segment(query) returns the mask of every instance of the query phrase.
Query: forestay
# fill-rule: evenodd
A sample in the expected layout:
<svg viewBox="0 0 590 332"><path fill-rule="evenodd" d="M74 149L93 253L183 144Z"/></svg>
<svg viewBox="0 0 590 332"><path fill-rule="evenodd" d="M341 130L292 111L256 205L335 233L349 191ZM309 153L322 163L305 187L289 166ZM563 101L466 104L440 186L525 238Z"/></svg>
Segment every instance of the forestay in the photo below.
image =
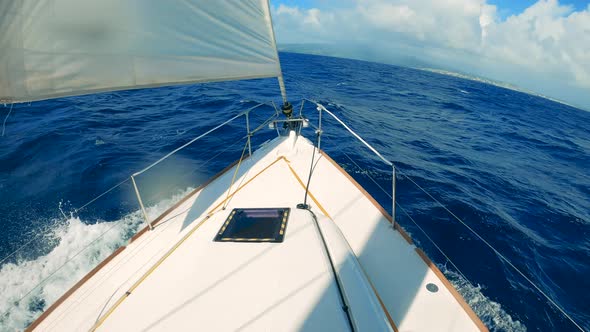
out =
<svg viewBox="0 0 590 332"><path fill-rule="evenodd" d="M147 0L45 0L17 1L0 0L0 102L21 102L106 91L199 82L271 77L279 77L281 73L267 0L195 0L173 1Z"/></svg>

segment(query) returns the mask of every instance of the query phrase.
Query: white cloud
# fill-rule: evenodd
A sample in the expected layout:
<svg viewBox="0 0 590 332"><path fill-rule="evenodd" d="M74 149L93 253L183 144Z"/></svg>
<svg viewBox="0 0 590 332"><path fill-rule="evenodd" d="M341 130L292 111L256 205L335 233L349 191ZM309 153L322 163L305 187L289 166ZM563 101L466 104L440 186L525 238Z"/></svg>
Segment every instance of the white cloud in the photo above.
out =
<svg viewBox="0 0 590 332"><path fill-rule="evenodd" d="M285 4L280 4L276 11L275 10L276 15L281 15L285 14L293 16L299 16L301 13L298 7L290 7L283 5Z"/></svg>
<svg viewBox="0 0 590 332"><path fill-rule="evenodd" d="M545 89L541 93L550 94L558 89L575 88L590 91L590 4L584 10L576 11L570 6L562 5L556 0L540 0L522 12L502 20L497 14L497 8L483 0L357 0L347 7L331 9L302 9L281 5L273 12L278 43L293 43L322 42L344 44L362 43L375 45L384 52L395 48L436 64L447 65L456 69L464 67L477 74L512 83L531 89ZM539 77L545 77L555 84L537 82Z"/></svg>
<svg viewBox="0 0 590 332"><path fill-rule="evenodd" d="M316 26L320 26L321 25L320 18L320 10L315 8L314 8L307 10L307 14L304 18L303 21L304 23L309 24Z"/></svg>

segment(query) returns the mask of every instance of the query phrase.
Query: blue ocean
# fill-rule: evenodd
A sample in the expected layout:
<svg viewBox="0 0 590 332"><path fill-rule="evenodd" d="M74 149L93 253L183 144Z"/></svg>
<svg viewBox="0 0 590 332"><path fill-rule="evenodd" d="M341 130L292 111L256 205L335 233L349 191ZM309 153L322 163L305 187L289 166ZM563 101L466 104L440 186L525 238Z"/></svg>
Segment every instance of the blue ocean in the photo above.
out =
<svg viewBox="0 0 590 332"><path fill-rule="evenodd" d="M574 331L579 330L527 280L458 220L464 221L586 330L590 327L590 112L524 93L479 82L414 69L348 59L289 53L280 54L289 99L313 124L319 117L313 103L299 103L305 98L321 102L397 166L396 219L447 276L492 331ZM0 331L22 330L73 284L144 225L129 176L183 144L246 109L265 102L251 115L249 126L256 127L274 112L271 102L280 103L280 94L276 78L113 92L13 105L0 105L0 121L9 113L0 145ZM245 121L241 118L179 152L136 179L149 214L153 219L186 193L240 157L244 147ZM324 117L321 147L363 185L382 205L391 211L392 171L332 119ZM262 125L253 138L254 147L276 136L276 131ZM88 202L118 184L115 188L85 207ZM312 139L313 128L306 128L303 134Z"/></svg>

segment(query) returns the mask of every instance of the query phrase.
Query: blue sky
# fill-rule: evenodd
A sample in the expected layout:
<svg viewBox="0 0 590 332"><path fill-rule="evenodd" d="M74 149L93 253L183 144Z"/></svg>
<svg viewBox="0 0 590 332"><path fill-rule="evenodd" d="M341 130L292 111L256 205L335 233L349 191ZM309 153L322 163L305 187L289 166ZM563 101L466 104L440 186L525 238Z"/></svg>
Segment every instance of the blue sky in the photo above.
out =
<svg viewBox="0 0 590 332"><path fill-rule="evenodd" d="M278 44L331 44L330 55L357 58L373 61L405 65L410 62L471 74L509 83L525 89L559 99L590 110L590 0L340 0L271 0L276 35Z"/></svg>
<svg viewBox="0 0 590 332"><path fill-rule="evenodd" d="M271 0L272 3L277 6L283 4L291 7L296 6L306 9L314 8L341 7L345 7L355 3L355 0L291 0L275 1ZM533 0L493 0L486 3L497 5L502 13L502 19L513 14L518 14L538 1ZM582 10L588 6L589 2L588 0L569 0L567 1L560 1L561 4L570 5L576 10Z"/></svg>
<svg viewBox="0 0 590 332"><path fill-rule="evenodd" d="M500 16L504 19L511 15L518 14L522 12L527 8L536 3L538 1L526 0L495 0L487 2L491 4L496 5L499 9ZM573 1L560 1L560 3L564 5L568 5L572 6L576 10L583 10L588 6L589 0L575 0ZM301 4L303 6L313 6L313 1L302 1Z"/></svg>

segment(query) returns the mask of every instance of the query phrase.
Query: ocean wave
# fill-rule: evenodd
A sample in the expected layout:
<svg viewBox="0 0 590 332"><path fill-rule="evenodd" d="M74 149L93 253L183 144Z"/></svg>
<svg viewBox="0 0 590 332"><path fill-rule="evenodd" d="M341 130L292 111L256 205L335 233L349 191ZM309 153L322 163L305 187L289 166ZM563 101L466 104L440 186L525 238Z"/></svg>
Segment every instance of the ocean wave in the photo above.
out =
<svg viewBox="0 0 590 332"><path fill-rule="evenodd" d="M589 113L529 95L470 80L437 75L412 69L327 57L287 53L280 57L290 100L295 106L300 96L318 100L403 171L439 199L525 271L544 271L542 276L533 274L534 280L566 307L571 315L587 327L588 292L579 291L590 273L588 258L590 219L588 163L590 156ZM251 80L126 91L68 98L15 105L0 146L0 216L3 232L0 238L0 255L6 255L14 248L42 229L75 228L48 220L59 212L54 208L60 198L79 207L104 187L145 166L188 140L188 136L206 131L247 107L245 100L278 100L277 80ZM437 240L448 244L452 259L469 263L460 266L477 283L485 285L484 293L494 299L502 299L502 309L516 317L531 330L572 330L572 325L525 286L505 287L517 283L512 274L482 258L483 249L454 250L456 240L470 236L462 226L447 222L450 216L401 175L397 184L397 201ZM335 147L331 156L353 168L341 151L351 155L363 170L350 172L385 207L391 204L390 198L367 178L372 176L388 193L391 186L390 170L374 160L373 155L355 140L347 141L349 133L326 115L323 119L322 147L331 141ZM243 123L216 132L225 139L204 140L181 157L197 161L193 165L207 174L234 161L236 157L221 156L205 167L206 154L244 134ZM38 265L61 243L58 235L57 240L35 245L23 254L9 260L18 267L28 261ZM136 203L131 191L110 199L106 205L128 198L133 209ZM7 298L3 292L0 306L16 308L15 297ZM21 278L37 278L36 271L20 267ZM317 119L317 110L306 102L304 114ZM46 308L50 303L45 300L29 301L33 307ZM83 227L102 227L82 218ZM0 291L11 285L5 280L0 280ZM0 266L0 279L7 277L5 267Z"/></svg>
<svg viewBox="0 0 590 332"><path fill-rule="evenodd" d="M39 237L41 241L53 246L49 253L30 260L19 260L13 263L6 263L0 267L0 327L0 331L8 331L21 330L30 324L45 310L87 273L115 250L126 243L131 236L145 223L139 210L125 215L118 220L109 222L88 223L77 217L72 217L66 220L54 220L49 232ZM193 188L189 188L146 209L150 219L157 217L173 204L190 192Z"/></svg>
<svg viewBox="0 0 590 332"><path fill-rule="evenodd" d="M486 326L493 332L497 331L510 332L523 332L527 331L526 325L517 320L513 319L511 315L506 312L499 303L493 301L482 293L482 285L474 286L459 274L449 269L445 266L439 266L440 269L451 283L463 297L469 305L475 312Z"/></svg>

